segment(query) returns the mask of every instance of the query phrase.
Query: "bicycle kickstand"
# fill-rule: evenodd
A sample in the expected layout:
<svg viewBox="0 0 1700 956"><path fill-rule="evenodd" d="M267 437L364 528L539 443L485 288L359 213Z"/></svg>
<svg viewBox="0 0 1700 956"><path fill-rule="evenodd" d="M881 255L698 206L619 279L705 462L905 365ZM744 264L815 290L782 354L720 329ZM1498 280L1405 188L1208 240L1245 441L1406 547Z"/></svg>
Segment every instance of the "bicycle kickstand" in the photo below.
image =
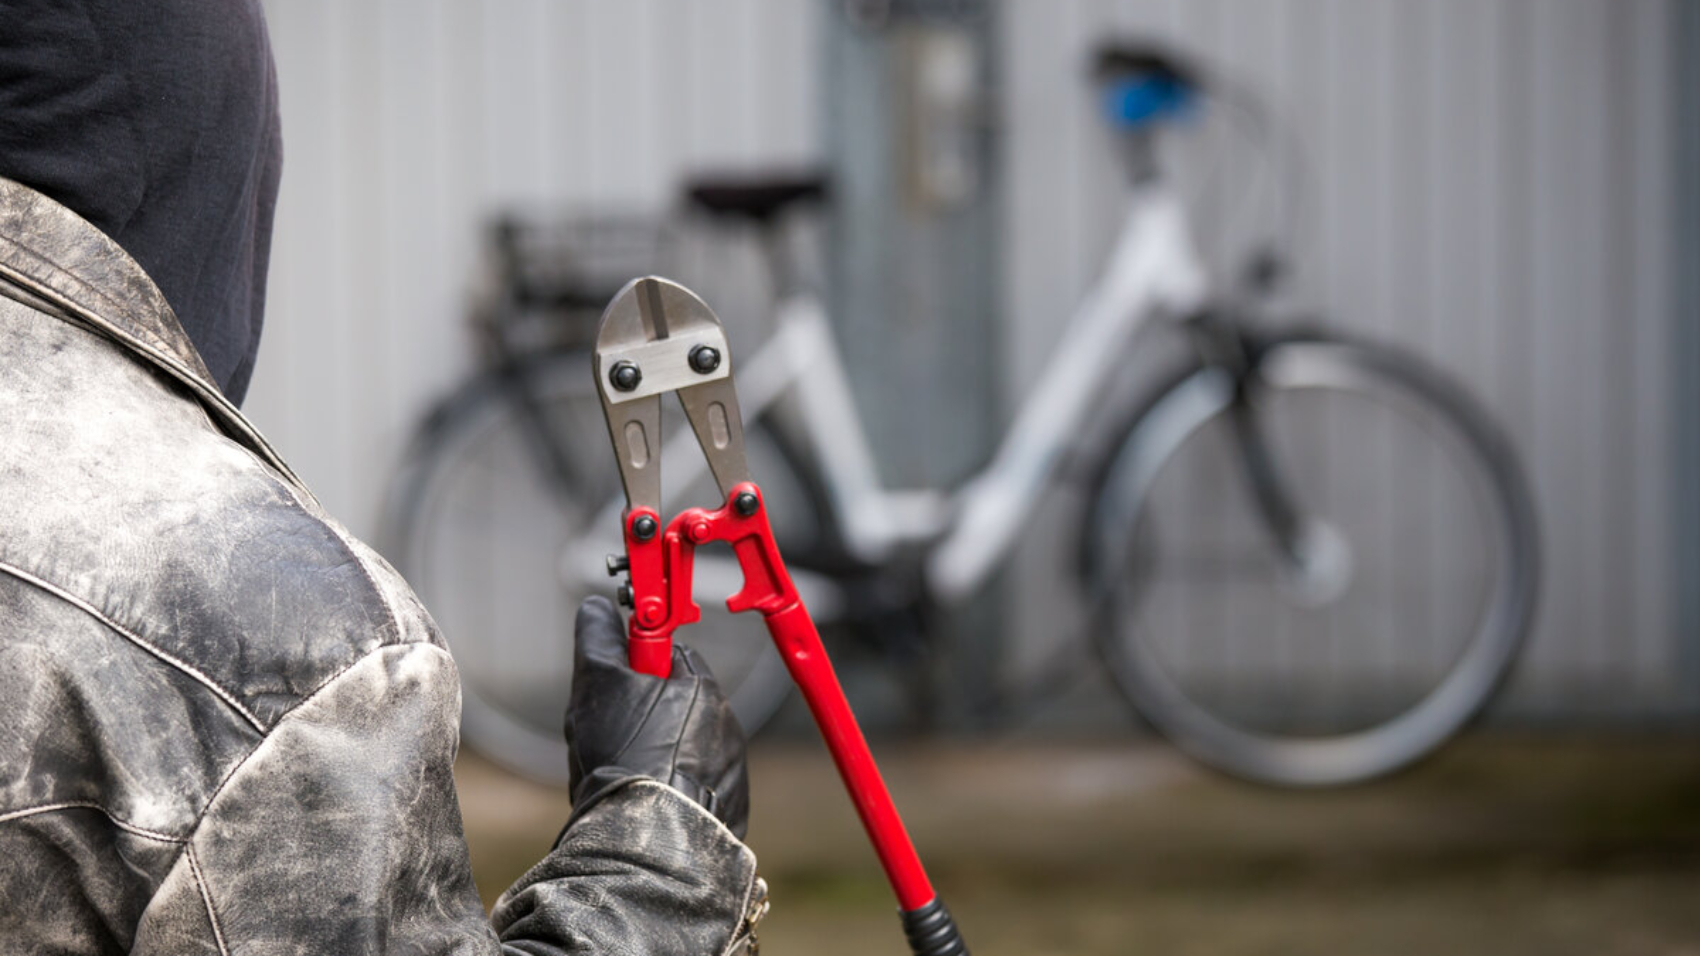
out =
<svg viewBox="0 0 1700 956"><path fill-rule="evenodd" d="M815 626L792 583L775 542L761 491L748 474L727 340L719 320L701 299L678 283L649 276L629 283L614 297L600 320L593 367L628 503L622 519L629 582L621 591L630 607L630 664L639 671L664 678L669 672L673 631L700 620L700 608L691 597L694 548L711 541L731 544L744 578L743 588L726 601L731 612L759 611L785 663L807 702L897 898L905 934L915 956L967 956L966 945L926 875L831 666ZM724 500L717 509L690 508L664 524L660 510L661 398L676 392Z"/></svg>

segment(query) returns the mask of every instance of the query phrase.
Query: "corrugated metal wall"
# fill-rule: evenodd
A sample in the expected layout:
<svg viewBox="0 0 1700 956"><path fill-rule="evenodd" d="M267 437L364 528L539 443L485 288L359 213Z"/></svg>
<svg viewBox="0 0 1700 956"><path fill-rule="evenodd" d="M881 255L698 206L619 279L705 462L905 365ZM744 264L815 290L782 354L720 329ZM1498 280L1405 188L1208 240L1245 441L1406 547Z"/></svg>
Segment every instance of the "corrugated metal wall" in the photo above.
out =
<svg viewBox="0 0 1700 956"><path fill-rule="evenodd" d="M385 480L424 405L470 369L472 353L464 322L484 218L496 208L638 210L664 207L682 169L771 160L798 162L814 155L813 5L786 0L727 0L710 4L647 0L280 0L266 4L281 88L287 154L274 250L265 342L247 409L329 507L361 535L373 533Z"/></svg>
<svg viewBox="0 0 1700 956"><path fill-rule="evenodd" d="M1662 0L1284 0L1065 0L1005 4L1006 130L1011 195L1007 243L1012 388L1030 380L1061 326L1045 319L1081 295L1114 222L1117 172L1082 88L1084 55L1099 39L1117 33L1156 36L1202 54L1264 92L1298 132L1311 172L1298 295L1344 326L1411 346L1462 376L1515 436L1535 484L1546 541L1546 584L1534 636L1513 699L1542 714L1667 712L1695 697L1679 676L1680 639L1671 622L1671 450L1669 366L1673 179L1671 4ZM1038 627L1045 611L1030 608L1023 618Z"/></svg>
<svg viewBox="0 0 1700 956"><path fill-rule="evenodd" d="M1001 10L1005 179L1008 393L1029 382L1097 265L1120 187L1081 84L1083 51L1109 31L1153 32L1217 60L1268 91L1297 128L1313 171L1300 292L1347 326L1409 344L1462 375L1517 436L1537 485L1547 540L1547 589L1517 698L1533 712L1661 712L1681 703L1671 605L1670 334L1673 64L1667 34L1676 0L1011 0ZM482 216L496 204L662 205L679 171L693 165L806 159L816 151L818 3L799 0L626 0L274 0L268 6L283 92L287 153L266 343L248 409L330 506L362 534L372 532L383 484L413 420L471 364L461 324ZM1041 587L1021 603L1027 628L1048 627Z"/></svg>
<svg viewBox="0 0 1700 956"><path fill-rule="evenodd" d="M1700 377L1692 374L1700 365L1700 257L1694 254L1700 246L1700 3L1679 5L1674 43L1677 84L1676 132L1679 138L1676 176L1678 184L1676 243L1677 307L1671 319L1675 340L1667 363L1673 380L1669 392L1678 414L1672 416L1673 445L1676 453L1672 509L1676 551L1669 579L1677 590L1676 628L1689 636L1685 671L1690 685L1700 687L1700 418L1692 413L1700 407Z"/></svg>

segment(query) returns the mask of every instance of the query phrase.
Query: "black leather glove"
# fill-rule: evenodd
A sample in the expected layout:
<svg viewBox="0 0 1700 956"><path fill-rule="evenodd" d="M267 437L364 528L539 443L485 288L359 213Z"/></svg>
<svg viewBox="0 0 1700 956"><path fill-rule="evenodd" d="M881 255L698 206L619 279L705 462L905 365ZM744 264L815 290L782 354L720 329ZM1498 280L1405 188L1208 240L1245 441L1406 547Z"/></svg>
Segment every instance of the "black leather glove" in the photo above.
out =
<svg viewBox="0 0 1700 956"><path fill-rule="evenodd" d="M691 648L675 643L669 679L636 673L628 664L627 635L619 610L605 597L590 597L577 613L574 673L565 732L571 751L570 781L576 817L617 784L633 776L645 776L664 782L704 806L742 839L747 829L748 797L744 734L708 667Z"/></svg>

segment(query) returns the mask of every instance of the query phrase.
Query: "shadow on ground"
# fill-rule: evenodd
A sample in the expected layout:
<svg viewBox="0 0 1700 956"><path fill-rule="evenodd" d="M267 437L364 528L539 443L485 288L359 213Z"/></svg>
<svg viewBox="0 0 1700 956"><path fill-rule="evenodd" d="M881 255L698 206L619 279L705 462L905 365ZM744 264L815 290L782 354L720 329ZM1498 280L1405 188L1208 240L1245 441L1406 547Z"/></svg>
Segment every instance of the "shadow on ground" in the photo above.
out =
<svg viewBox="0 0 1700 956"><path fill-rule="evenodd" d="M1251 787L1201 772L1156 743L883 746L878 748L884 770L929 868L978 956L1062 954L1485 954L1700 955L1700 739L1574 739L1492 736L1460 740L1430 762L1393 779L1342 791L1294 793ZM885 885L822 749L794 744L759 748L752 757L755 811L750 838L772 889L774 910L762 927L763 951L821 956L905 952ZM475 869L487 903L546 850L568 809L564 792L522 782L469 753L456 767Z"/></svg>

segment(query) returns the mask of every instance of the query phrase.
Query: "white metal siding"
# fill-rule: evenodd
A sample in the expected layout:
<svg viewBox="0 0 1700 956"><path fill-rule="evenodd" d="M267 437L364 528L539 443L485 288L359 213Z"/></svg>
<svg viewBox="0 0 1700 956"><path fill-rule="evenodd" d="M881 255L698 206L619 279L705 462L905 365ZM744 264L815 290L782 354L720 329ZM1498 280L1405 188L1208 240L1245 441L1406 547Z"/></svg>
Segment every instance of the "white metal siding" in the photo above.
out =
<svg viewBox="0 0 1700 956"><path fill-rule="evenodd" d="M385 481L409 429L428 403L469 370L470 342L464 333L465 305L477 271L479 230L487 213L499 207L645 209L665 206L683 169L707 165L803 161L815 155L814 5L784 0L621 0L278 0L266 3L281 88L286 157L273 257L265 339L247 410L332 510L363 535L373 532Z"/></svg>
<svg viewBox="0 0 1700 956"><path fill-rule="evenodd" d="M1670 618L1669 302L1673 194L1671 0L1009 0L1002 9L1008 388L1013 397L1033 376L1095 269L1115 213L1116 173L1082 87L1082 54L1099 38L1116 30L1167 36L1268 90L1299 132L1312 169L1301 291L1341 324L1410 345L1465 378L1515 435L1537 485L1547 547L1544 598L1517 699L1540 712L1658 710L1676 699L1677 641ZM282 88L287 150L265 342L248 410L336 513L369 535L386 477L423 406L469 370L462 324L481 216L497 204L661 205L690 165L804 160L816 152L816 21L824 4L802 0L277 0L267 3ZM1036 634L1055 625L1043 588L1028 588L1019 621Z"/></svg>

